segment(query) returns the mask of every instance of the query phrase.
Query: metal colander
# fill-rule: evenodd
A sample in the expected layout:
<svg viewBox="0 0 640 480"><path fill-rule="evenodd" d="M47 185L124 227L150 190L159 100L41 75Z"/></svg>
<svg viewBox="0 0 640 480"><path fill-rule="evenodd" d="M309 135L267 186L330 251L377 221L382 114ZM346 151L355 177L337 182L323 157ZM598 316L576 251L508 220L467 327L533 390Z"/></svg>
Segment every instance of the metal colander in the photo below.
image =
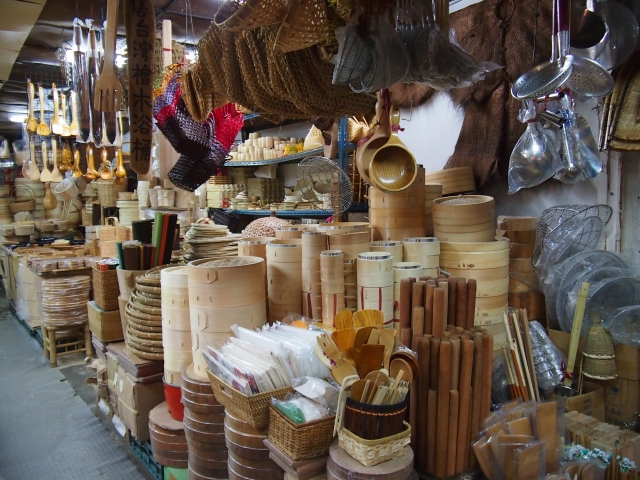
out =
<svg viewBox="0 0 640 480"><path fill-rule="evenodd" d="M566 222L574 218L585 218L593 216L599 217L605 224L610 220L612 213L612 209L607 205L566 205L549 208L545 210L540 217L537 227L536 234L536 238L532 260L534 265L538 263L544 244L546 237Z"/></svg>
<svg viewBox="0 0 640 480"><path fill-rule="evenodd" d="M353 199L353 187L348 176L333 160L323 157L308 157L301 161L297 168L297 186L302 193L302 198L310 202L317 208L331 209L335 215L343 213L349 208ZM326 191L330 193L320 193Z"/></svg>

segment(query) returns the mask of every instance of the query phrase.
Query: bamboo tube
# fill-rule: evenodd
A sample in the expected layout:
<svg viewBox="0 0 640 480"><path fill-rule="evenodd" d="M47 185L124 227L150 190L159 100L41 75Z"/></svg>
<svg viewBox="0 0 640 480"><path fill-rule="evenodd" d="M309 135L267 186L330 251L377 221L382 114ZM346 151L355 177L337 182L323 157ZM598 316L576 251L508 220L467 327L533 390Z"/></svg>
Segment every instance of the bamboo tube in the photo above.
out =
<svg viewBox="0 0 640 480"><path fill-rule="evenodd" d="M448 285L448 313L447 317L448 321L448 324L457 325L457 289L458 277L451 276L447 279Z"/></svg>
<svg viewBox="0 0 640 480"><path fill-rule="evenodd" d="M527 351L527 356L529 360L530 364L532 378L536 397L535 397L537 401L540 401L540 397L538 389L538 384L536 375L535 370L533 354L530 334L528 317L526 309L519 310L521 311L524 335Z"/></svg>
<svg viewBox="0 0 640 480"><path fill-rule="evenodd" d="M471 405L471 384L474 350L474 342L467 338L461 338L461 355L459 385L459 412L456 455L456 472L459 473L466 469L468 455L470 431Z"/></svg>
<svg viewBox="0 0 640 480"><path fill-rule="evenodd" d="M430 389L428 393L428 408L427 413L428 419L427 442L427 473L432 475L436 474L436 446L438 442L437 433L438 409L438 391L435 389Z"/></svg>
<svg viewBox="0 0 640 480"><path fill-rule="evenodd" d="M474 326L475 318L475 305L477 289L477 283L475 279L468 279L467 284L467 309L466 320L467 324L466 328L469 329Z"/></svg>
<svg viewBox="0 0 640 480"><path fill-rule="evenodd" d="M456 390L450 390L449 395L449 404L448 439L447 455L446 476L448 477L453 476L456 472L456 460L457 436L459 416L459 392Z"/></svg>
<svg viewBox="0 0 640 480"><path fill-rule="evenodd" d="M526 402L528 399L528 395L526 386L523 375L522 368L519 361L516 347L513 338L511 330L510 324L506 311L503 315L504 322L511 356L513 360L513 364L518 386L522 386L521 393L523 396L523 398Z"/></svg>
<svg viewBox="0 0 640 480"><path fill-rule="evenodd" d="M492 372L493 350L493 335L489 334L485 334L482 339L483 353L482 393L482 396L480 406L480 421L482 422L490 415L491 399L491 386Z"/></svg>
<svg viewBox="0 0 640 480"><path fill-rule="evenodd" d="M510 315L516 335L518 354L522 363L525 379L526 377L527 389L528 393L531 399L535 399L536 395L533 386L533 381L532 381L525 348L520 329L520 325L516 314L514 313Z"/></svg>
<svg viewBox="0 0 640 480"><path fill-rule="evenodd" d="M408 328L411 323L411 312L412 290L412 285L411 278L406 278L401 280L400 285L400 313L399 317L400 323L400 328Z"/></svg>
<svg viewBox="0 0 640 480"><path fill-rule="evenodd" d="M420 471L426 471L426 458L428 454L427 447L428 417L425 413L428 412L428 401L430 382L431 335L428 335L419 339L418 346L419 374L418 393L419 410L420 414L417 421L418 439L418 448L414 451L416 452L414 458L417 463L417 469ZM416 427L412 423L412 429ZM412 391L416 388L412 386Z"/></svg>
<svg viewBox="0 0 640 480"><path fill-rule="evenodd" d="M434 290L433 310L432 333L434 337L442 337L444 329L444 322L445 300L445 291L439 287Z"/></svg>
<svg viewBox="0 0 640 480"><path fill-rule="evenodd" d="M446 477L447 464L447 460L449 417L449 393L451 362L451 343L443 340L440 344L439 367L438 390L438 406L437 435L438 441L436 445L436 475L441 478Z"/></svg>
<svg viewBox="0 0 640 480"><path fill-rule="evenodd" d="M428 388L438 390L439 378L439 369L440 347L441 339L437 337L431 337L430 360L430 384Z"/></svg>
<svg viewBox="0 0 640 480"><path fill-rule="evenodd" d="M414 306L412 314L412 333L414 337L422 337L424 333L424 307L420 306Z"/></svg>
<svg viewBox="0 0 640 480"><path fill-rule="evenodd" d="M444 293L443 310L443 330L448 323L448 314L449 292L449 286L448 281L444 280L442 281L438 281L438 287L443 289Z"/></svg>
<svg viewBox="0 0 640 480"><path fill-rule="evenodd" d="M467 294L467 282L465 278L460 278L457 282L455 289L456 289L456 314L455 323L456 327L466 328L467 324L467 301L468 303Z"/></svg>
<svg viewBox="0 0 640 480"><path fill-rule="evenodd" d="M425 282L417 281L412 285L412 291L411 308L418 306L422 306L423 304L424 289L426 286Z"/></svg>
<svg viewBox="0 0 640 480"><path fill-rule="evenodd" d="M431 335L433 331L433 303L434 291L436 287L433 285L429 285L427 281L424 307L425 313L425 322L424 333Z"/></svg>
<svg viewBox="0 0 640 480"><path fill-rule="evenodd" d="M450 386L452 390L459 391L460 361L461 342L459 338L453 338L452 336L451 340L451 349L452 353L451 358L451 373Z"/></svg>
<svg viewBox="0 0 640 480"><path fill-rule="evenodd" d="M508 355L504 346L501 350L502 351L504 366L506 372L511 398L513 399L517 397L517 393L515 389L513 374L510 364Z"/></svg>
<svg viewBox="0 0 640 480"><path fill-rule="evenodd" d="M471 418L471 435L469 441L471 443L477 439L480 428L480 411L482 392L482 386L483 354L482 341L483 333L477 332L473 335L474 347L474 355L472 379L472 386L473 392ZM469 454L469 467L475 466L476 460L474 454Z"/></svg>

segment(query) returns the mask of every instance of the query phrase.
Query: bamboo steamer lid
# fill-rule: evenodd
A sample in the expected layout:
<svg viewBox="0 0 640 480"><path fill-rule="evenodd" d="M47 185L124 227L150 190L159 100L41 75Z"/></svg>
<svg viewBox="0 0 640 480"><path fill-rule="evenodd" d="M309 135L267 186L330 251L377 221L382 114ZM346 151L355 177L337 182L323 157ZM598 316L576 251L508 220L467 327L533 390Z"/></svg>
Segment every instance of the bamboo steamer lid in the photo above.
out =
<svg viewBox="0 0 640 480"><path fill-rule="evenodd" d="M328 235L332 235L345 233L351 231L369 231L370 227L369 223L365 222L334 222L332 223L320 223L317 228L317 231L326 233Z"/></svg>
<svg viewBox="0 0 640 480"><path fill-rule="evenodd" d="M394 262L401 262L404 260L403 247L403 243L400 241L373 241L369 243L369 251L380 251L387 252L391 253Z"/></svg>
<svg viewBox="0 0 640 480"><path fill-rule="evenodd" d="M230 327L235 324L250 329L260 328L266 321L266 300L263 298L254 304L229 307L209 308L204 309L196 306L191 306L191 327L192 331L198 331L222 333L228 334L231 333Z"/></svg>
<svg viewBox="0 0 640 480"><path fill-rule="evenodd" d="M434 220L440 217L444 218L448 216L451 217L466 218L483 217L495 214L495 202L493 197L480 195L460 195L455 197L443 197L432 201L432 207Z"/></svg>
<svg viewBox="0 0 640 480"><path fill-rule="evenodd" d="M484 252L509 250L510 246L509 239L503 238L494 241L484 242L458 242L440 241L440 247L442 252Z"/></svg>
<svg viewBox="0 0 640 480"><path fill-rule="evenodd" d="M266 244L275 239L274 237L249 237L247 238L243 238L238 240L238 256L254 256L266 259Z"/></svg>
<svg viewBox="0 0 640 480"><path fill-rule="evenodd" d="M301 262L302 254L302 239L289 239L287 240L274 240L267 244L267 264L272 262L277 263L286 263Z"/></svg>
<svg viewBox="0 0 640 480"><path fill-rule="evenodd" d="M475 191L476 187L472 169L471 167L457 167L459 168L454 168L442 170L425 174L425 183L433 184L437 183L442 185L442 195L448 195Z"/></svg>

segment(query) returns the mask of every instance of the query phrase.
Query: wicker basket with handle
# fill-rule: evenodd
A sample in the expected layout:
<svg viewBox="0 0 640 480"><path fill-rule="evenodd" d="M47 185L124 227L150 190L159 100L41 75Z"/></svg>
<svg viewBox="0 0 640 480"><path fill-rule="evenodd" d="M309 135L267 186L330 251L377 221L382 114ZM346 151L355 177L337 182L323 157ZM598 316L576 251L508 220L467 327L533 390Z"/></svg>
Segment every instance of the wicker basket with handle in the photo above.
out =
<svg viewBox="0 0 640 480"><path fill-rule="evenodd" d="M374 440L365 440L350 432L347 428L343 428L338 434L339 440L339 444L346 452L365 466L373 466L406 455L408 451L408 446L410 442L411 428L407 422L404 422L405 429L401 432L392 436Z"/></svg>
<svg viewBox="0 0 640 480"><path fill-rule="evenodd" d="M94 301L100 308L106 311L110 311L119 310L119 301L118 303L119 287L116 269L113 270L101 271L93 267L93 289Z"/></svg>
<svg viewBox="0 0 640 480"><path fill-rule="evenodd" d="M269 437L277 447L293 460L303 460L319 456L328 452L333 439L333 431L335 415L301 424L295 424L270 403L269 408Z"/></svg>
<svg viewBox="0 0 640 480"><path fill-rule="evenodd" d="M227 409L233 416L238 418L257 429L262 429L268 426L269 422L269 406L272 397L282 400L289 393L295 393L291 387L287 387L271 391L250 396L245 395L220 379L207 368L207 373L209 377L211 385L217 401Z"/></svg>

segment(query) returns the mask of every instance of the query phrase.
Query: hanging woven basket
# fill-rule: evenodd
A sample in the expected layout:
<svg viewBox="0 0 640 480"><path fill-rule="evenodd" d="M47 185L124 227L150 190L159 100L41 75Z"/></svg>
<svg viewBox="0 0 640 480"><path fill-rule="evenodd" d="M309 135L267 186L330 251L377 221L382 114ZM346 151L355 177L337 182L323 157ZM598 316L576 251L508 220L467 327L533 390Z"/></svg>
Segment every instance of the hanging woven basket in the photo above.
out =
<svg viewBox="0 0 640 480"><path fill-rule="evenodd" d="M250 30L256 28L273 25L279 23L283 17L284 13L284 6L281 0L227 0L221 7L216 14L214 18L215 25L221 29L232 31Z"/></svg>
<svg viewBox="0 0 640 480"><path fill-rule="evenodd" d="M320 0L291 0L286 17L280 26L275 41L275 46L283 52L287 52L304 49L325 41L327 37L328 27L326 2Z"/></svg>
<svg viewBox="0 0 640 480"><path fill-rule="evenodd" d="M601 319L595 319L593 324L588 331L584 352L583 375L589 378L599 380L610 380L618 377L615 359L615 353L613 343L609 334L602 324Z"/></svg>

